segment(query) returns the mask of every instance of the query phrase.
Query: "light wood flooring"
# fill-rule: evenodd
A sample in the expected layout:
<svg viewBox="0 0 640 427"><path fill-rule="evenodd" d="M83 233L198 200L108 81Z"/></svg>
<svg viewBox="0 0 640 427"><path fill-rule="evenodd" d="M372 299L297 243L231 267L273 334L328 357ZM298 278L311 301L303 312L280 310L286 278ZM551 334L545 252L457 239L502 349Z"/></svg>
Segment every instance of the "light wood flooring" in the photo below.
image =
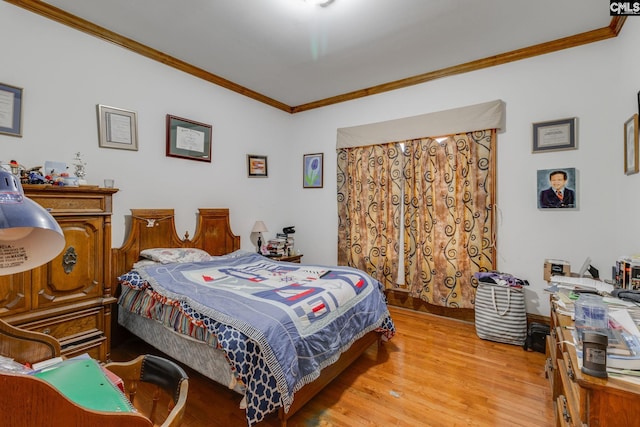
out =
<svg viewBox="0 0 640 427"><path fill-rule="evenodd" d="M554 425L554 419L550 388L544 374L545 354L524 351L521 347L481 340L476 336L474 324L401 308L389 307L397 329L395 338L379 347L373 346L351 366L289 420L288 427L419 426L445 427L460 426L520 426L545 427ZM187 368L190 378L190 390L183 427L219 426L223 427L246 426L244 411L238 408L241 396ZM128 360L141 353L160 353L134 338L112 349L112 360ZM277 427L279 423L276 418L269 418L255 427Z"/></svg>

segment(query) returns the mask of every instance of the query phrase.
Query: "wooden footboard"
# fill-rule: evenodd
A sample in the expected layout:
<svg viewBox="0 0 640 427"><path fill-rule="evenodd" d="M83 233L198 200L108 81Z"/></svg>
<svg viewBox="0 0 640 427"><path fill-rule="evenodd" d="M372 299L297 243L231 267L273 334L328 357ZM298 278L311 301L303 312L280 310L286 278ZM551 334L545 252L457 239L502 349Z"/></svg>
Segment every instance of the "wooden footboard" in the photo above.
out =
<svg viewBox="0 0 640 427"><path fill-rule="evenodd" d="M341 355L338 361L322 370L319 377L311 383L307 384L301 389L295 393L294 400L287 414L281 407L278 414L282 427L286 427L287 421L290 418L302 407L317 394L330 382L334 379L349 366L371 346L375 343L380 344L381 338L381 334L377 332L373 331L365 335L354 343L350 348Z"/></svg>

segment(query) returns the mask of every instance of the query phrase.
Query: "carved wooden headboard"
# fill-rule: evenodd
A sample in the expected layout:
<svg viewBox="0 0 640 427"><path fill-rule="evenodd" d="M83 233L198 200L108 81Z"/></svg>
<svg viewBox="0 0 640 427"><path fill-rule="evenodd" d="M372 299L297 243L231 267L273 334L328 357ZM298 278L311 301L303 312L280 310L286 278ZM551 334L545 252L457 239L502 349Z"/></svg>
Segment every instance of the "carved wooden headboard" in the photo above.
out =
<svg viewBox="0 0 640 427"><path fill-rule="evenodd" d="M152 248L183 248L190 247L202 249L213 255L222 255L230 253L240 248L240 237L233 234L229 220L229 210L225 208L199 208L195 236L191 240L186 232L184 237L180 238L176 232L173 209L131 209L131 226L127 238L122 247L112 249L112 270L114 278L130 270L135 262L139 260L139 255L142 250Z"/></svg>

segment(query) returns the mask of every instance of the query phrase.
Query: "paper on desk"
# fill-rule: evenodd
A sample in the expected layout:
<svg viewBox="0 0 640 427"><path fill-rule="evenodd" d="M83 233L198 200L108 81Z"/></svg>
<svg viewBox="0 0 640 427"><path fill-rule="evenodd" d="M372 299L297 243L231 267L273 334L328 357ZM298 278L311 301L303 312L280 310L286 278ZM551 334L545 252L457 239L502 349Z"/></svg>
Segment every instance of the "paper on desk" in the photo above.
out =
<svg viewBox="0 0 640 427"><path fill-rule="evenodd" d="M602 281L584 277L577 277L561 276L555 275L551 277L551 283L556 283L561 286L568 287L578 287L590 289L594 289L599 292L611 293L614 289L613 285L607 283Z"/></svg>
<svg viewBox="0 0 640 427"><path fill-rule="evenodd" d="M640 331L626 309L621 309L615 310L611 309L608 314L610 318L611 318L619 324L629 333L638 337L640 337Z"/></svg>
<svg viewBox="0 0 640 427"><path fill-rule="evenodd" d="M603 297L603 302L610 305L614 305L626 307L637 307L636 303L618 298L614 297Z"/></svg>

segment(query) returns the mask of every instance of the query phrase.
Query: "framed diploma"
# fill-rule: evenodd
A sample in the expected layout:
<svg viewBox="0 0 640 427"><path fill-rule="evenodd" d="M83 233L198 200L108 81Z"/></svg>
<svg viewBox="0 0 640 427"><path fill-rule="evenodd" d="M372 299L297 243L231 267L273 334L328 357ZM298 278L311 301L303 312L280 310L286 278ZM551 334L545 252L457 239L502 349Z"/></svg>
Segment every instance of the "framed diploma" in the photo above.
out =
<svg viewBox="0 0 640 427"><path fill-rule="evenodd" d="M533 123L533 153L552 151L577 149L577 117L544 122Z"/></svg>
<svg viewBox="0 0 640 427"><path fill-rule="evenodd" d="M20 137L22 136L22 104L23 90L24 89L0 83L0 134L3 134Z"/></svg>
<svg viewBox="0 0 640 427"><path fill-rule="evenodd" d="M97 105L98 119L99 147L106 148L112 148L138 151L137 124L137 116L136 112L126 110L102 105Z"/></svg>
<svg viewBox="0 0 640 427"><path fill-rule="evenodd" d="M211 162L212 126L167 114L166 119L167 144L166 149L166 156L207 162Z"/></svg>

